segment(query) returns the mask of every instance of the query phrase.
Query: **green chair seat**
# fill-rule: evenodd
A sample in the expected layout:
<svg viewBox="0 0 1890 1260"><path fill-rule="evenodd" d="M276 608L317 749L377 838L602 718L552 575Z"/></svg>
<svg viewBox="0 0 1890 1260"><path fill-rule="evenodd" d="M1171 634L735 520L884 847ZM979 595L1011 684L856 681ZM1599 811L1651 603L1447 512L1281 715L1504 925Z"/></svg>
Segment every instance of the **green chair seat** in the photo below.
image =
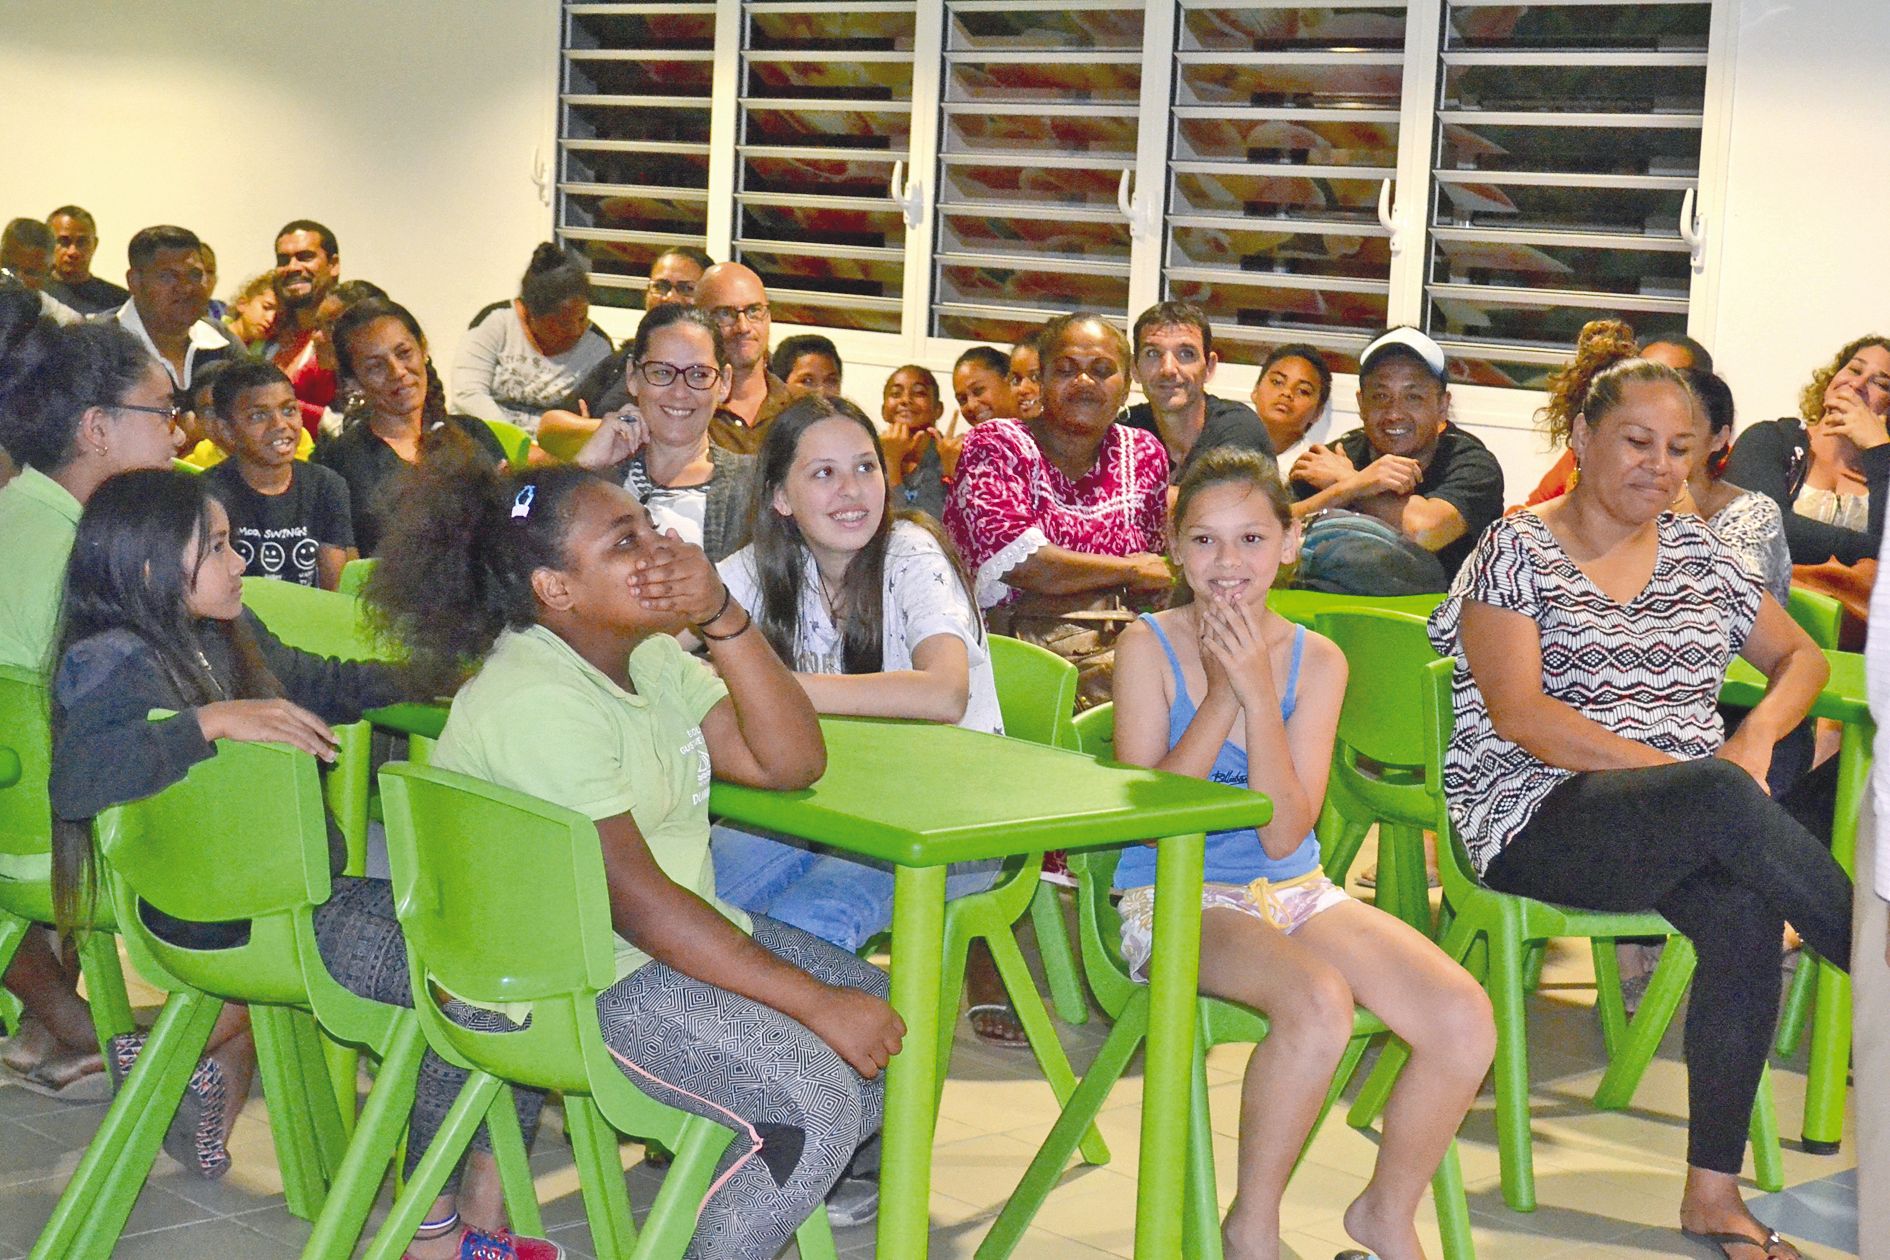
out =
<svg viewBox="0 0 1890 1260"><path fill-rule="evenodd" d="M1096 850L1070 854L1070 867L1078 882L1079 942L1085 975L1098 1004L1115 1022L1089 1069L976 1254L979 1260L1001 1260L1013 1253L1077 1145L1148 1033L1148 987L1131 980L1119 949L1120 922L1110 892L1120 850ZM1184 1207L1184 1255L1219 1260L1221 1240L1205 1062L1206 1051L1214 1045L1256 1043L1268 1035L1266 1016L1238 1004L1202 995L1198 1002ZM1454 1142L1434 1178L1433 1189L1445 1260L1472 1260L1474 1250L1458 1154ZM1308 1147L1328 1111L1349 1082L1370 1042L1388 1031L1375 1015L1356 1009L1352 1035L1307 1140ZM1075 718L1084 751L1101 756L1113 756L1113 704L1103 704Z"/></svg>

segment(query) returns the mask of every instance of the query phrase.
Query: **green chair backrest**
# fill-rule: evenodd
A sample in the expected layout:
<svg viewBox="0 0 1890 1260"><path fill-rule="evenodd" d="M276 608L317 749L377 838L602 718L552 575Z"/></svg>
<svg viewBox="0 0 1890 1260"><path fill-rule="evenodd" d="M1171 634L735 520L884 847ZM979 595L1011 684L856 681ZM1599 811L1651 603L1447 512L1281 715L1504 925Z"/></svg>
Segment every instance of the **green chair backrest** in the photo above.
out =
<svg viewBox="0 0 1890 1260"><path fill-rule="evenodd" d="M375 565L375 561L372 557L352 560L345 563L339 576L338 589L340 593L356 597L360 595Z"/></svg>
<svg viewBox="0 0 1890 1260"><path fill-rule="evenodd" d="M49 699L44 677L35 671L0 665L0 743L16 757L18 767L14 781L0 790L0 853L24 855L49 854L51 838L51 811L48 794L50 750Z"/></svg>
<svg viewBox="0 0 1890 1260"><path fill-rule="evenodd" d="M1403 767L1416 766L1424 761L1427 732L1421 708L1422 667L1438 658L1428 639L1425 618L1411 613L1362 608L1323 611L1315 617L1316 630L1337 644L1348 661L1348 679L1337 731L1338 740L1353 751L1382 764Z"/></svg>
<svg viewBox="0 0 1890 1260"><path fill-rule="evenodd" d="M1454 658L1441 658L1431 662L1420 670L1420 714L1426 732L1424 754L1424 788L1435 802L1434 830L1438 839L1439 871L1447 902L1460 906L1482 883L1470 860L1465 844L1452 823L1444 788L1444 761L1454 724Z"/></svg>
<svg viewBox="0 0 1890 1260"><path fill-rule="evenodd" d="M206 470L195 464L182 459L174 458L171 464L173 471L195 474L200 474Z"/></svg>
<svg viewBox="0 0 1890 1260"><path fill-rule="evenodd" d="M243 603L285 644L308 652L348 660L386 660L393 654L371 634L361 617L361 603L353 596L271 578L247 577L243 579Z"/></svg>
<svg viewBox="0 0 1890 1260"><path fill-rule="evenodd" d="M327 899L331 889L322 788L314 758L286 745L221 741L212 757L193 766L183 780L150 797L105 811L94 826L122 936L139 970L157 987L186 986L237 1000L302 1004L308 1000L303 967L315 959L310 910ZM135 912L138 900L179 919L199 922L250 921L248 943L224 950L187 950L154 936Z"/></svg>
<svg viewBox="0 0 1890 1260"><path fill-rule="evenodd" d="M1404 596L1366 596L1287 588L1274 588L1268 592L1268 606L1286 620L1312 628L1319 614L1329 611L1372 608L1426 617L1445 599L1441 593Z"/></svg>
<svg viewBox="0 0 1890 1260"><path fill-rule="evenodd" d="M1834 650L1838 648L1844 613L1844 606L1835 598L1793 585L1790 590L1787 611L1821 649Z"/></svg>
<svg viewBox="0 0 1890 1260"><path fill-rule="evenodd" d="M529 452L533 440L531 435L521 427L505 421L495 420L482 421L504 449L506 459L514 470L523 470L529 462Z"/></svg>
<svg viewBox="0 0 1890 1260"><path fill-rule="evenodd" d="M1073 719L1079 672L1073 664L1042 647L1006 636L990 635L988 641L1000 709L1007 736L1069 750L1076 747Z"/></svg>
<svg viewBox="0 0 1890 1260"><path fill-rule="evenodd" d="M1106 702L1076 715L1073 725L1080 750L1101 760L1115 761L1113 702Z"/></svg>
<svg viewBox="0 0 1890 1260"><path fill-rule="evenodd" d="M591 1092L581 1046L602 1041L595 1031L595 996L615 981L614 946L603 859L594 823L581 814L477 779L444 770L398 762L382 767L380 781L396 907L408 947L418 1011L430 1045L457 1050L463 1062L523 1084ZM520 1032L497 1034L465 1029L445 1018L428 992L428 981L461 998L486 1005L530 1004L531 1026Z"/></svg>

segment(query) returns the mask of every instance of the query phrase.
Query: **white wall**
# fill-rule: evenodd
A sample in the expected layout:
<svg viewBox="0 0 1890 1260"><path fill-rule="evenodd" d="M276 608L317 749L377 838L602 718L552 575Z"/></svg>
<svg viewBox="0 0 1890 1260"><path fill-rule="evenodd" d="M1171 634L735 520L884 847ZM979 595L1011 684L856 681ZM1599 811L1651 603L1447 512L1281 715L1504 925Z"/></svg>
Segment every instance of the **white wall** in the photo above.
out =
<svg viewBox="0 0 1890 1260"><path fill-rule="evenodd" d="M1870 330L1890 335L1890 165L1881 155L1890 127L1890 25L1883 0L1738 0L1726 207L1719 227L1718 303L1696 334L1713 352L1719 369L1733 386L1743 422L1796 414L1796 393L1845 341Z"/></svg>
<svg viewBox="0 0 1890 1260"><path fill-rule="evenodd" d="M95 272L122 284L127 240L139 227L168 222L192 228L217 250L220 298L273 262L273 233L289 218L314 217L338 234L344 276L373 280L415 311L443 365L476 309L513 293L534 244L550 234L551 214L531 179L534 152L547 144L557 80L558 4L551 0L0 0L0 76L5 98L5 156L0 158L0 217L39 216L68 201L87 206L101 221Z"/></svg>

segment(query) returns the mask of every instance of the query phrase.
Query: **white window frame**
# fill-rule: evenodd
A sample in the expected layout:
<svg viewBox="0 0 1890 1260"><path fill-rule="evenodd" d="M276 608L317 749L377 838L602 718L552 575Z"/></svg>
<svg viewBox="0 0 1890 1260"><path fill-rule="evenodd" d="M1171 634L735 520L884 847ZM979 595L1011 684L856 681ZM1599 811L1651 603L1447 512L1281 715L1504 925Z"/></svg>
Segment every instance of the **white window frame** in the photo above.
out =
<svg viewBox="0 0 1890 1260"><path fill-rule="evenodd" d="M845 361L890 368L912 361L943 369L976 342L933 336L929 333L945 32L943 0L920 0L915 29L911 143L903 190L888 188L889 201L901 190L917 207L909 216L905 245L902 332L894 334L775 322L776 339L804 331L831 337ZM1425 238L1442 20L1445 0L1409 0L1400 113L1400 154L1392 194L1393 253L1387 314L1392 323L1420 323L1424 307ZM1129 320L1160 298L1175 40L1182 0L1146 0L1137 156L1128 202L1133 238L1128 311L1106 313ZM1711 17L1694 217L1697 237L1688 300L1688 330L1697 334L1715 326L1728 158L1736 18L1731 0L1710 0ZM735 205L737 112L743 31L742 0L717 0L706 249L717 259L729 258ZM1534 414L1544 399L1540 391L1457 384L1451 390L1455 418L1471 427L1535 431ZM1330 417L1314 430L1313 438L1350 428L1356 417L1356 376L1335 376ZM1255 366L1229 365L1219 368L1213 390L1227 397L1246 397L1259 373ZM641 313L599 308L600 322L615 335L629 335ZM548 126L549 190L558 174L555 93ZM1307 0L1220 0L1220 4L1259 8L1299 7ZM1065 0L1069 8L1119 7L1120 0ZM1379 0L1324 0L1329 4L1371 4ZM1575 3L1579 0L1527 0L1535 4Z"/></svg>

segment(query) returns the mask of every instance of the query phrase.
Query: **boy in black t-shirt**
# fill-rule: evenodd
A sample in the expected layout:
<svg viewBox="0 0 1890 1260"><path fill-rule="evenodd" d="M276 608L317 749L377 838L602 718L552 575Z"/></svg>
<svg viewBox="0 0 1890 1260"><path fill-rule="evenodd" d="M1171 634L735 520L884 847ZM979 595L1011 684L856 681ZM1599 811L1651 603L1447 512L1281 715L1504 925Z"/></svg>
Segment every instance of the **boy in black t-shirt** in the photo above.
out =
<svg viewBox="0 0 1890 1260"><path fill-rule="evenodd" d="M293 458L302 430L301 412L289 379L268 361L241 361L225 365L212 386L211 436L231 457L206 474L229 515L232 544L246 561L246 575L271 577L336 590L343 564L356 557L348 488L340 474Z"/></svg>

